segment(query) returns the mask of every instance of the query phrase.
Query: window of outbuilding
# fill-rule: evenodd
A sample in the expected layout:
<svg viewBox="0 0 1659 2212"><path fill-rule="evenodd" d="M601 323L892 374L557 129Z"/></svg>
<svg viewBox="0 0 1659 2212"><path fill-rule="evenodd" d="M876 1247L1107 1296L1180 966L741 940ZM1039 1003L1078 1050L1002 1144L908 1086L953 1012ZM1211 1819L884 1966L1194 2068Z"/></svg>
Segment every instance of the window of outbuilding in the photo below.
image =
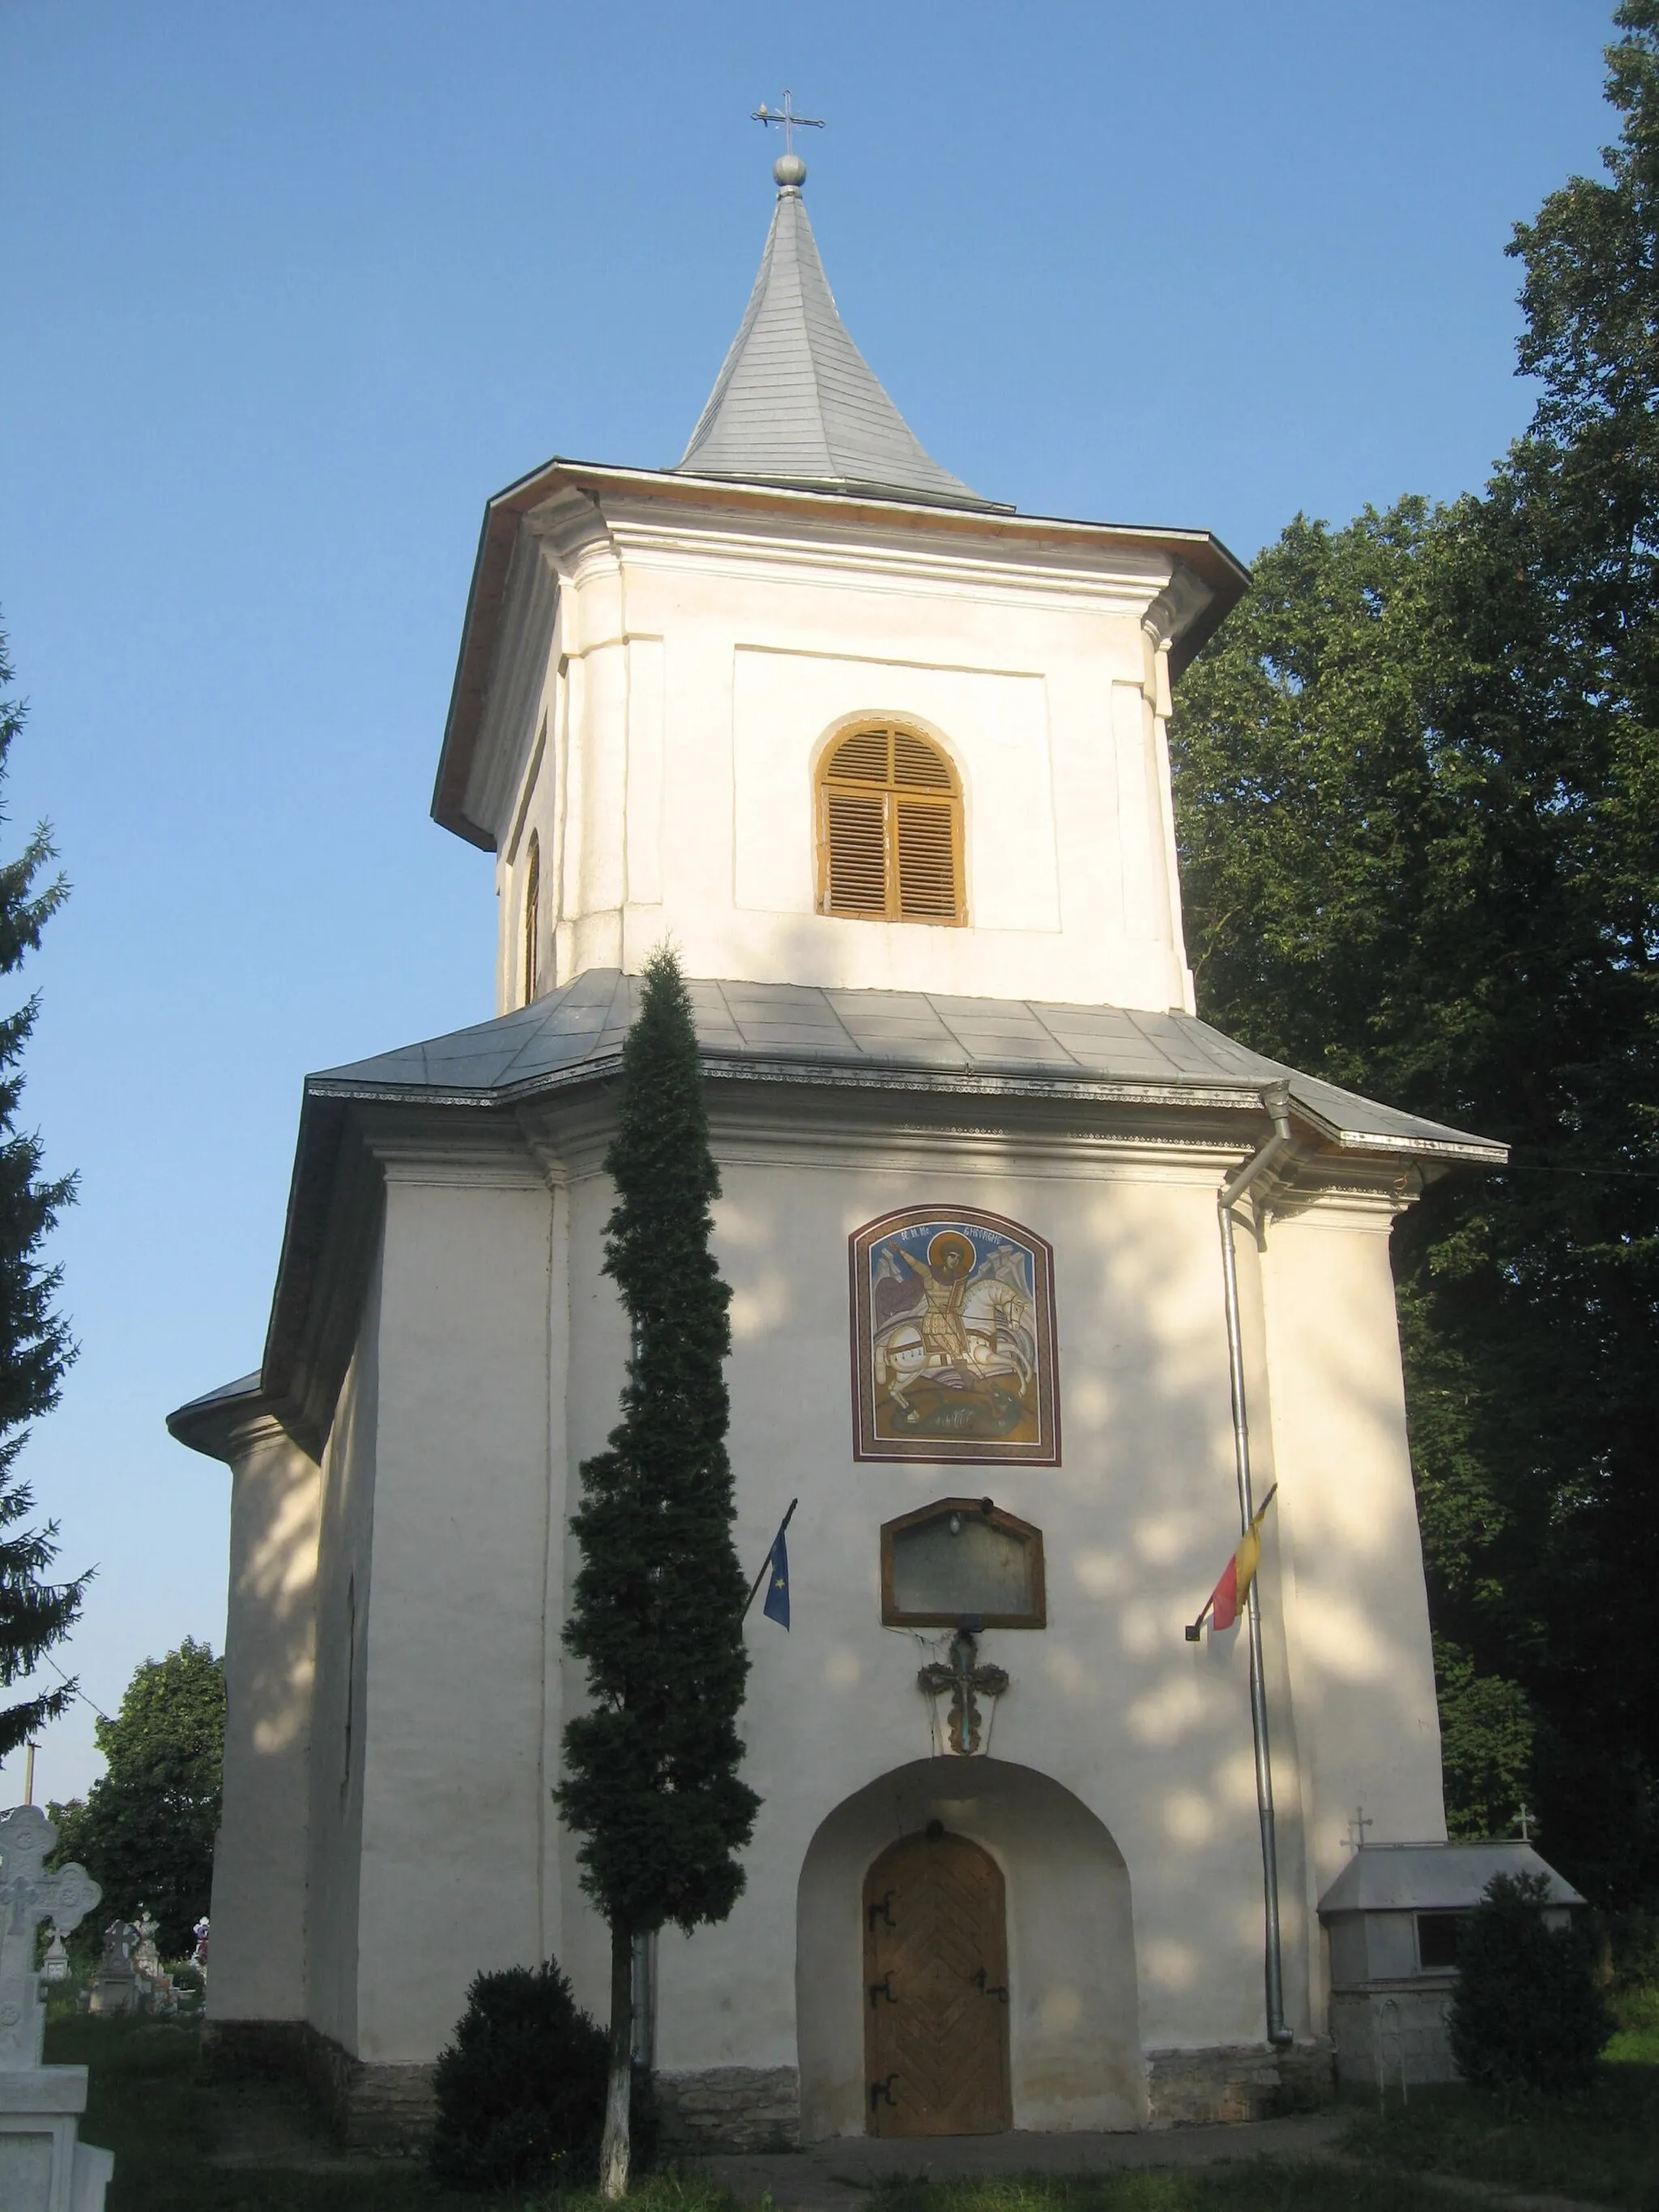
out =
<svg viewBox="0 0 1659 2212"><path fill-rule="evenodd" d="M536 996L538 985L540 860L538 836L532 830L529 839L526 860L523 917L524 936L522 967L524 1003L528 1004Z"/></svg>
<svg viewBox="0 0 1659 2212"><path fill-rule="evenodd" d="M890 725L854 730L830 748L820 769L817 801L819 908L823 913L849 917L951 925L965 921L962 860L962 799L955 772L942 750L930 738Z"/></svg>
<svg viewBox="0 0 1659 2212"><path fill-rule="evenodd" d="M1461 1927L1468 1916L1461 1912L1444 1911L1418 1913L1416 1921L1419 1966L1423 1972L1443 1971L1456 1967Z"/></svg>

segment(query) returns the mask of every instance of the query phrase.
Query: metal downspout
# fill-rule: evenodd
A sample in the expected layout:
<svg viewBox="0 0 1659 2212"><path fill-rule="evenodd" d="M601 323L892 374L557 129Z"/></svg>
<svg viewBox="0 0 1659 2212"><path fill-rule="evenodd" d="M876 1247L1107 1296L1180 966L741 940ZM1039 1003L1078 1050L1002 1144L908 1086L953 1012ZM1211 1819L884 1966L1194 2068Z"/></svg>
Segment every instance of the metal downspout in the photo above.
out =
<svg viewBox="0 0 1659 2212"><path fill-rule="evenodd" d="M1224 1286L1237 1490L1242 1533L1249 1530L1254 1510L1232 1207L1292 1143L1288 1085L1275 1084L1263 1091L1262 1104L1273 1121L1273 1133L1218 1188L1217 1203L1224 1271ZM1247 1601L1249 1687L1264 1889L1266 2009L1268 2040L1278 2046L1294 2039L1285 2021L1275 1823L1263 1665L1258 1584L1252 1580Z"/></svg>

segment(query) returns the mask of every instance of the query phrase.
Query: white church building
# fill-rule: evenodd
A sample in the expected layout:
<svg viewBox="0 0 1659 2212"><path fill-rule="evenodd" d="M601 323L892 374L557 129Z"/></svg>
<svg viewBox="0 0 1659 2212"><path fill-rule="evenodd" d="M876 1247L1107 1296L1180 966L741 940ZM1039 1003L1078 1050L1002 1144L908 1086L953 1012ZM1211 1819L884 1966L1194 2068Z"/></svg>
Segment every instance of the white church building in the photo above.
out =
<svg viewBox="0 0 1659 2212"><path fill-rule="evenodd" d="M852 2135L1117 2129L1260 2112L1329 2073L1331 1973L1318 1903L1364 1844L1444 1844L1438 1731L1390 1272L1389 1224L1433 1176L1503 1149L1333 1088L1246 1051L1196 1018L1183 942L1166 737L1173 684L1248 583L1210 534L1031 517L979 497L923 452L838 319L788 155L753 297L683 460L659 471L553 459L488 502L432 808L439 825L492 855L499 920L493 1019L307 1079L270 1326L258 1370L173 1413L172 1433L232 1470L228 1741L212 1909L211 2021L224 2046L286 2051L328 2087L350 2140L392 2147L419 2134L435 2059L477 1971L556 1958L603 2018L608 1949L550 1796L583 1671L563 1650L579 1467L616 1422L627 1334L601 1259L621 1047L642 963L666 939L691 981L720 1177L715 1249L732 1292L732 1436L742 1559L757 1571L792 1499L790 1628L750 1611L744 1776L763 1800L731 1919L641 1951L645 2044L672 2138L759 2147ZM1270 1489L1255 1620L1187 1635L1239 1534L1241 1501Z"/></svg>

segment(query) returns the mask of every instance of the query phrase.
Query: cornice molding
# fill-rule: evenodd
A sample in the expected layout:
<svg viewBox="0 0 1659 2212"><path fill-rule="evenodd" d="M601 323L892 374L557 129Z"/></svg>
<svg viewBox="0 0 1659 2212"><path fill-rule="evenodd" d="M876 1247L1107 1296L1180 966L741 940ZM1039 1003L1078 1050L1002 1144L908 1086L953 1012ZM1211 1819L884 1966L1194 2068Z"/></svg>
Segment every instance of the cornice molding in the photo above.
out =
<svg viewBox="0 0 1659 2212"><path fill-rule="evenodd" d="M1169 650L1212 602L1214 594L1186 563L1176 558L1171 562L1169 580L1144 611L1143 623L1159 650Z"/></svg>
<svg viewBox="0 0 1659 2212"><path fill-rule="evenodd" d="M1249 571L1209 532L1094 523L803 490L554 459L489 501L481 530L432 805L434 819L470 842L494 850L495 832L469 812L465 799L501 641L508 576L527 517L556 509L538 525L577 575L585 560L616 561L612 529L631 530L641 546L648 538L665 549L720 534L756 548L792 540L819 574L860 546L866 583L885 565L908 574L912 590L932 574L984 573L987 560L1013 580L1001 588L1024 591L1029 579L1059 571L1061 601L1076 587L1064 580L1113 571L1134 582L1128 597L1138 601L1152 571L1154 596L1180 563L1200 578L1211 595L1171 647L1171 675L1177 675L1249 586ZM1082 588L1098 597L1097 580Z"/></svg>
<svg viewBox="0 0 1659 2212"><path fill-rule="evenodd" d="M813 587L838 584L911 597L924 590L934 596L1011 601L1072 614L1082 605L1107 616L1140 620L1170 590L1177 564L1154 553L1087 562L1056 559L1041 565L1011 559L1001 547L957 550L947 542L930 546L889 545L829 532L708 531L623 513L609 517L608 546L621 564L668 573L691 571L748 581L760 570L783 582ZM1211 596L1200 587L1194 612Z"/></svg>
<svg viewBox="0 0 1659 2212"><path fill-rule="evenodd" d="M515 1119L455 1124L435 1115L412 1127L400 1127L392 1116L384 1114L364 1116L361 1134L366 1152L379 1164L386 1187L494 1188L545 1191L547 1182Z"/></svg>
<svg viewBox="0 0 1659 2212"><path fill-rule="evenodd" d="M276 1402L261 1393L243 1398L202 1399L178 1409L166 1417L168 1431L179 1443L231 1466L234 1476L241 1474L245 1462L260 1451L275 1446L312 1460L313 1456L290 1431L277 1408Z"/></svg>

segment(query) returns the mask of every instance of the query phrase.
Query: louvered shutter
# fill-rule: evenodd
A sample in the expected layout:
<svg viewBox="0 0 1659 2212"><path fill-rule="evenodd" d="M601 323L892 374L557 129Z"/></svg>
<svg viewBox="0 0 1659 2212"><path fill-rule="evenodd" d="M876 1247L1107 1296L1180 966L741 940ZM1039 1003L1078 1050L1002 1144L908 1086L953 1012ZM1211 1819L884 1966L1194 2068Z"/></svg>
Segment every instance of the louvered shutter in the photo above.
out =
<svg viewBox="0 0 1659 2212"><path fill-rule="evenodd" d="M831 787L825 793L828 869L827 902L833 912L881 917L887 912L885 801L881 794L849 792Z"/></svg>
<svg viewBox="0 0 1659 2212"><path fill-rule="evenodd" d="M827 772L831 780L886 787L892 778L890 753L890 732L884 731L872 731L856 733L838 745L827 765Z"/></svg>
<svg viewBox="0 0 1659 2212"><path fill-rule="evenodd" d="M907 732L897 730L892 733L894 756L891 778L896 786L949 793L953 789L950 769L933 745Z"/></svg>
<svg viewBox="0 0 1659 2212"><path fill-rule="evenodd" d="M963 919L960 875L961 808L951 767L935 744L908 731L886 727L852 732L836 746L823 765L820 801L821 901L826 913L896 921L957 922Z"/></svg>
<svg viewBox="0 0 1659 2212"><path fill-rule="evenodd" d="M948 805L898 796L894 802L896 817L898 914L904 920L954 919L957 909L952 809Z"/></svg>

